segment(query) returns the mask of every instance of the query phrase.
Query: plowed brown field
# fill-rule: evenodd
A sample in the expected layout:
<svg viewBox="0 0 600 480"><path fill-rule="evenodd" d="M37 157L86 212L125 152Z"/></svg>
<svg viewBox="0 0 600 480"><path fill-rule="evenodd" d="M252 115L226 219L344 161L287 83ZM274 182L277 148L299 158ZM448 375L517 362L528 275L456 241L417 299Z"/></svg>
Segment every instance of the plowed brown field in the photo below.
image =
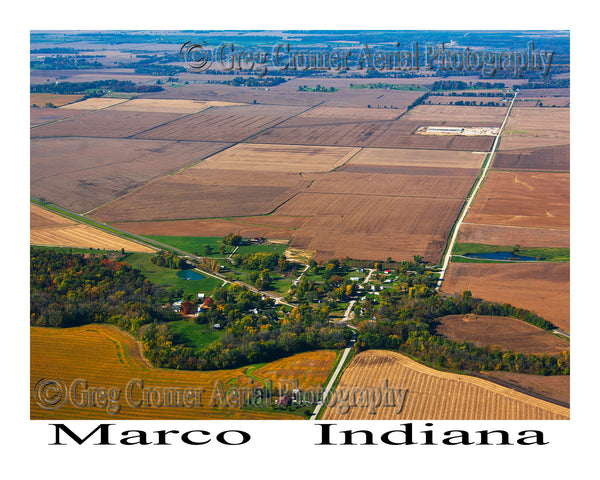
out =
<svg viewBox="0 0 600 480"><path fill-rule="evenodd" d="M490 225L462 223L457 238L457 243L474 243L511 246L518 245L526 247L568 248L570 245L570 231L553 229Z"/></svg>
<svg viewBox="0 0 600 480"><path fill-rule="evenodd" d="M497 346L504 350L508 350L519 353L556 355L569 350L569 342L549 332L517 319L509 317L503 317L472 315L450 315L437 319L441 322L437 329L437 333L457 342L468 342L480 346Z"/></svg>
<svg viewBox="0 0 600 480"><path fill-rule="evenodd" d="M458 294L469 289L475 297L481 298L489 301L504 302L533 311L566 332L570 332L570 298L569 294L570 278L570 265L566 263L548 263L512 264L486 264L464 263L450 263L441 290L451 294Z"/></svg>
<svg viewBox="0 0 600 480"><path fill-rule="evenodd" d="M384 259L390 256L395 260L409 260L416 254L423 255L427 261L438 262L444 249L450 230L463 203L463 199L407 197L368 195L308 193L301 193L278 209L278 214L283 215L315 216L302 225L296 232L291 246L317 251L317 258L324 259L335 257L340 258L347 256L353 258Z"/></svg>
<svg viewBox="0 0 600 480"><path fill-rule="evenodd" d="M297 174L273 173L266 175L262 172L235 170L225 170L198 168L181 171L174 175L160 179L94 211L92 217L105 222L123 222L128 221L190 219L268 214L295 195L311 183Z"/></svg>
<svg viewBox="0 0 600 480"><path fill-rule="evenodd" d="M37 127L31 130L31 138L50 137L98 137L125 138L160 125L166 124L183 116L183 114L173 113L158 113L115 111L107 109L102 109L57 122Z"/></svg>
<svg viewBox="0 0 600 480"><path fill-rule="evenodd" d="M496 169L513 170L531 170L554 171L570 171L570 145L553 146L528 149L505 151L498 152L495 156L492 168Z"/></svg>
<svg viewBox="0 0 600 480"><path fill-rule="evenodd" d="M197 162L230 145L226 143L206 142L181 142L149 140L78 138L31 139L31 193L38 198L42 197L50 201L80 213L84 213L131 191L155 179Z"/></svg>
<svg viewBox="0 0 600 480"><path fill-rule="evenodd" d="M50 108L30 108L30 126L35 127L44 124L53 122L74 116L83 114L88 112L76 109L68 109L60 108L62 109Z"/></svg>
<svg viewBox="0 0 600 480"><path fill-rule="evenodd" d="M272 239L291 239L296 229L309 219L308 217L293 217L274 215L269 215L258 217L243 217L232 219L210 219L167 221L154 222L150 221L144 222L118 223L113 224L116 228L142 235L189 236L225 236L232 233L248 238L262 237Z"/></svg>
<svg viewBox="0 0 600 480"><path fill-rule="evenodd" d="M345 371L337 387L336 392L365 388L382 388L382 384L387 380L389 388L407 390L401 412L397 413L398 407L386 407L382 405L375 409L375 414L369 414L369 408L360 403L360 398L345 414L340 412L339 405L329 405L322 416L323 420L469 420L552 420L569 419L569 409L538 399L478 378L442 372L424 366L398 353L374 350L360 353L352 361Z"/></svg>
<svg viewBox="0 0 600 480"><path fill-rule="evenodd" d="M501 151L570 144L570 108L541 108L514 106L505 126L499 148Z"/></svg>
<svg viewBox="0 0 600 480"><path fill-rule="evenodd" d="M178 121L157 127L139 134L134 138L206 141L239 142L259 132L303 111L306 107L250 105L244 106L213 107L199 113L187 116Z"/></svg>
<svg viewBox="0 0 600 480"><path fill-rule="evenodd" d="M59 107L76 102L82 98L83 98L83 95L68 95L45 93L30 93L30 106L45 107L47 103L51 103L55 107Z"/></svg>
<svg viewBox="0 0 600 480"><path fill-rule="evenodd" d="M454 151L442 152L435 150L398 149L384 148L363 148L355 155L350 160L347 165L355 165L384 166L397 167L401 166L414 167L439 167L476 169L480 169L485 158L485 153L478 153Z"/></svg>
<svg viewBox="0 0 600 480"><path fill-rule="evenodd" d="M490 225L505 225L568 230L570 222L570 204L569 200L570 186L570 177L568 173L533 172L519 172L497 171L491 170L466 217L466 222Z"/></svg>

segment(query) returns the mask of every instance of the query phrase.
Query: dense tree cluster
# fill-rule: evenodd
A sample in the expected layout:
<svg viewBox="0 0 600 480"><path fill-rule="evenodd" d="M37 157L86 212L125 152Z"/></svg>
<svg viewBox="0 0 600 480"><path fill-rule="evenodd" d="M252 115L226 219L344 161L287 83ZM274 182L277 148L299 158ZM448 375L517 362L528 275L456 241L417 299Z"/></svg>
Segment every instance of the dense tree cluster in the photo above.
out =
<svg viewBox="0 0 600 480"><path fill-rule="evenodd" d="M125 264L113 261L101 256L88 256L32 247L31 252L30 281L30 324L36 326L69 327L93 323L112 323L131 333L136 334L140 326L155 321L164 321L169 319L168 315L159 305L160 298L164 293L162 289L153 285L136 270Z"/></svg>
<svg viewBox="0 0 600 480"><path fill-rule="evenodd" d="M442 90L463 90L471 88L484 89L502 89L506 87L505 83L499 82L475 82L475 83L456 80L446 80L442 81L437 81L433 83L432 88L433 91Z"/></svg>
<svg viewBox="0 0 600 480"><path fill-rule="evenodd" d="M189 266L185 259L180 257L176 254L164 251L157 252L157 254L150 258L150 261L158 266L175 269L184 269Z"/></svg>
<svg viewBox="0 0 600 480"><path fill-rule="evenodd" d="M208 81L209 84L225 84L235 86L262 87L269 87L278 85L287 81L288 80L282 77L266 77L262 78L254 76L250 76L242 77L238 76L233 79L221 81L211 80Z"/></svg>
<svg viewBox="0 0 600 480"><path fill-rule="evenodd" d="M96 60L89 60L96 57L79 57L58 55L54 57L48 55L42 59L30 61L30 68L33 70L66 70L89 69L102 68L105 66Z"/></svg>
<svg viewBox="0 0 600 480"><path fill-rule="evenodd" d="M234 284L224 288L218 289L213 296L213 301L204 304L204 311L198 314L196 322L201 324L218 325L222 333L221 338L195 354L191 348L175 344L171 332L163 326L153 324L144 327L140 335L144 345L144 353L155 365L163 367L208 370L213 369L232 368L259 362L267 362L303 351L330 348L337 349L345 346L351 335L350 330L329 323L329 308L315 309L307 305L300 306L285 314L276 310L273 300L251 291L242 286Z"/></svg>

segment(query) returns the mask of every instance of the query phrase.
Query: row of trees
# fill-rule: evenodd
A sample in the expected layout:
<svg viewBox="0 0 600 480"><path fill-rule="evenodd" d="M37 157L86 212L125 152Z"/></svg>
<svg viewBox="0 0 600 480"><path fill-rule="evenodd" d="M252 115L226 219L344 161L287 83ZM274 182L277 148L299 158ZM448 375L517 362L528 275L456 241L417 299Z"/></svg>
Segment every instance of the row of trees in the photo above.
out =
<svg viewBox="0 0 600 480"><path fill-rule="evenodd" d="M109 91L114 92L140 93L160 91L164 89L158 85L137 85L131 81L109 80L101 80L89 82L63 82L36 84L30 86L30 93L78 94L85 94L89 96L100 96Z"/></svg>
<svg viewBox="0 0 600 480"><path fill-rule="evenodd" d="M175 269L184 269L189 266L186 260L173 253L167 252L162 250L150 258L150 261L154 264L158 266Z"/></svg>

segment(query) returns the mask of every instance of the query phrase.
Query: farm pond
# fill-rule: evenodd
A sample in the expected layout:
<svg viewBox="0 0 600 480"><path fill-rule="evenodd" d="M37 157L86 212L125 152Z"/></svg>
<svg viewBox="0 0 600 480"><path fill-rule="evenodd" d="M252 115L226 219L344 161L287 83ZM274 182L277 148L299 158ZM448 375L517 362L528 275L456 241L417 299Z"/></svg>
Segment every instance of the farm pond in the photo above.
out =
<svg viewBox="0 0 600 480"><path fill-rule="evenodd" d="M522 255L518 255L512 252L491 252L489 253L466 253L461 256L469 258L481 259L492 260L515 261L533 261L540 260L536 257Z"/></svg>
<svg viewBox="0 0 600 480"><path fill-rule="evenodd" d="M207 278L194 270L182 270L178 272L177 271L177 276L185 280L201 280L205 278Z"/></svg>

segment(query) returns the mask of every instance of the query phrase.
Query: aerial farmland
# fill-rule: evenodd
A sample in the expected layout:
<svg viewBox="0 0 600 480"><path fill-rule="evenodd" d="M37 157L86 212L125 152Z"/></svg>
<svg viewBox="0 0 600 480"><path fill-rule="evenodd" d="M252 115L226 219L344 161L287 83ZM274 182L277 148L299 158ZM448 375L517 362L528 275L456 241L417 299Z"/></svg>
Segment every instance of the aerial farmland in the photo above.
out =
<svg viewBox="0 0 600 480"><path fill-rule="evenodd" d="M76 52L63 57L53 32L32 33L32 49L52 52L42 59L32 53L30 114L31 274L31 419L112 419L115 413L101 408L44 408L39 378L59 376L66 382L84 378L123 390L134 373L161 388L200 386L211 393L217 385L259 396L225 408L203 403L194 409L173 408L142 410L129 403L115 414L119 419L324 419L557 420L569 418L570 294L570 100L568 34L549 32L548 43L562 63L554 74L491 78L479 73L363 69L325 72L271 70L263 76L245 69L194 71L177 53L187 34L173 31L160 40L150 32L142 33L153 53L134 42L111 46L111 66L99 67ZM410 391L401 414L386 408L373 415L356 405L344 412L322 403L328 388L371 388L385 379ZM85 38L71 32L83 52L103 50L112 37L107 33ZM330 35L307 34L299 44L319 52ZM278 36L272 32L245 46L265 50ZM496 39L482 35L479 47L494 49ZM226 41L227 32L204 32L207 37ZM382 32L378 46L389 49L390 34ZM88 350L96 352L93 361L84 360ZM80 57L77 68L63 68Z"/></svg>

